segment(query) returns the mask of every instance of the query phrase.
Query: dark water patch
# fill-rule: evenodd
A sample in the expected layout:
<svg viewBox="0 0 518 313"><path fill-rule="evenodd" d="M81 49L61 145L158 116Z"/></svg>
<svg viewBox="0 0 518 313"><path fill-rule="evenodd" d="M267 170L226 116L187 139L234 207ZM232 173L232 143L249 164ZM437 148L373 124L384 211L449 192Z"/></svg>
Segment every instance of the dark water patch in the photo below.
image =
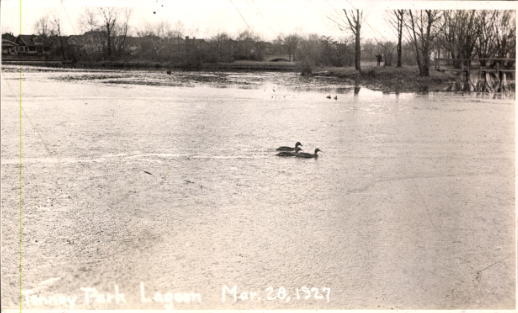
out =
<svg viewBox="0 0 518 313"><path fill-rule="evenodd" d="M169 83L153 81L133 81L113 80L109 80L107 81L102 81L102 83L107 84L120 84L133 85L154 86L161 86L182 87L193 87L193 85L191 85L184 83L177 83L169 82Z"/></svg>

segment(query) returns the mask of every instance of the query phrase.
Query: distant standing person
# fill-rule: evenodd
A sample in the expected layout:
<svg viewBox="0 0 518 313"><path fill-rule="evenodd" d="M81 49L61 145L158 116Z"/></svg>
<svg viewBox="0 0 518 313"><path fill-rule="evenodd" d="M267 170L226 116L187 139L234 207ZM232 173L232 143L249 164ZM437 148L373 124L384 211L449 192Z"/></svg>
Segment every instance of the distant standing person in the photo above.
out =
<svg viewBox="0 0 518 313"><path fill-rule="evenodd" d="M382 61L382 56L383 55L379 54L377 56L376 54L377 62L377 66L381 66L380 65Z"/></svg>

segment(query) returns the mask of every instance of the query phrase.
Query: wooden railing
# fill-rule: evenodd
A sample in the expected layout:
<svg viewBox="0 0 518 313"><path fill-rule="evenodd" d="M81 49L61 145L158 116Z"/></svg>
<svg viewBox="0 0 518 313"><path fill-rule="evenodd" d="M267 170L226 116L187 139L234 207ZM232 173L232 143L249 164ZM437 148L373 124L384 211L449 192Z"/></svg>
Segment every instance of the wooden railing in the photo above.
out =
<svg viewBox="0 0 518 313"><path fill-rule="evenodd" d="M474 71L478 71L479 75L492 72L498 75L501 73L515 73L516 69L516 59L506 58L491 58L469 59L459 59L439 58L435 58L435 69L439 71L448 71L466 73L467 77ZM460 68L454 67L455 63L460 64ZM451 65L446 65L440 63L451 63ZM480 61L484 61L485 65L483 66ZM494 66L488 66L488 64L494 64ZM443 69L441 69L441 64L443 67Z"/></svg>
<svg viewBox="0 0 518 313"><path fill-rule="evenodd" d="M506 92L514 89L512 84L515 80L516 64L515 59L505 58L492 58L470 59L445 59L437 58L435 61L435 68L440 71L459 72L459 76L453 84L450 90L457 91L498 92Z"/></svg>

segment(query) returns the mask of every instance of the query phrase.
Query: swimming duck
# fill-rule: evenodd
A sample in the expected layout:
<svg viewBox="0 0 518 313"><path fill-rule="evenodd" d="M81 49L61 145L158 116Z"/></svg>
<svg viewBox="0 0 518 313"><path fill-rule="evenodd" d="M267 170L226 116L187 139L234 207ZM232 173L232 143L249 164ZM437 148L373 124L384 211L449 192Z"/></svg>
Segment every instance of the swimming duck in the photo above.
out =
<svg viewBox="0 0 518 313"><path fill-rule="evenodd" d="M318 156L317 152L321 151L324 152L318 148L316 148L314 154L306 153L298 153L294 156L301 158L318 158Z"/></svg>
<svg viewBox="0 0 518 313"><path fill-rule="evenodd" d="M337 95L335 95L334 99L337 100Z"/></svg>
<svg viewBox="0 0 518 313"><path fill-rule="evenodd" d="M331 99L331 96L329 95L325 98L330 99Z"/></svg>
<svg viewBox="0 0 518 313"><path fill-rule="evenodd" d="M295 145L295 147L292 147L282 146L276 149L276 151L295 151L295 149L299 146L304 146L299 142L298 141Z"/></svg>
<svg viewBox="0 0 518 313"><path fill-rule="evenodd" d="M295 152L287 152L289 151L280 152L276 155L282 157L287 157L296 156L302 149L298 147L296 147L295 150Z"/></svg>

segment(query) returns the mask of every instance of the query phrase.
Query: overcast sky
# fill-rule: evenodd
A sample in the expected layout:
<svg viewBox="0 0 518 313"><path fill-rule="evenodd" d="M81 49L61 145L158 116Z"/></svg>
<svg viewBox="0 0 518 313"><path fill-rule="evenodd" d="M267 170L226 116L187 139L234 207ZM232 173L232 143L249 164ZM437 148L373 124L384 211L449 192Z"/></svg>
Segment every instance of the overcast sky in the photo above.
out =
<svg viewBox="0 0 518 313"><path fill-rule="evenodd" d="M199 38L209 38L220 32L226 32L233 36L244 30L250 29L266 40L275 39L278 34L289 34L295 32L302 35L312 33L330 36L336 39L351 35L350 32L340 31L330 18L343 17L343 10L356 8L364 10L365 21L362 28L362 37L395 41L395 34L386 21L386 10L397 8L413 9L417 8L456 9L495 9L499 8L513 9L517 7L516 2L479 1L475 2L461 1L371 1L333 0L86 0L1 0L1 12L2 32L11 32L15 35L34 33L34 23L48 12L58 12L64 23L64 35L81 34L78 24L78 16L83 11L85 6L105 6L109 5L133 8L130 24L131 33L135 35L137 29L142 29L146 23L153 23L165 20L173 25L180 19L185 26L185 34Z"/></svg>

